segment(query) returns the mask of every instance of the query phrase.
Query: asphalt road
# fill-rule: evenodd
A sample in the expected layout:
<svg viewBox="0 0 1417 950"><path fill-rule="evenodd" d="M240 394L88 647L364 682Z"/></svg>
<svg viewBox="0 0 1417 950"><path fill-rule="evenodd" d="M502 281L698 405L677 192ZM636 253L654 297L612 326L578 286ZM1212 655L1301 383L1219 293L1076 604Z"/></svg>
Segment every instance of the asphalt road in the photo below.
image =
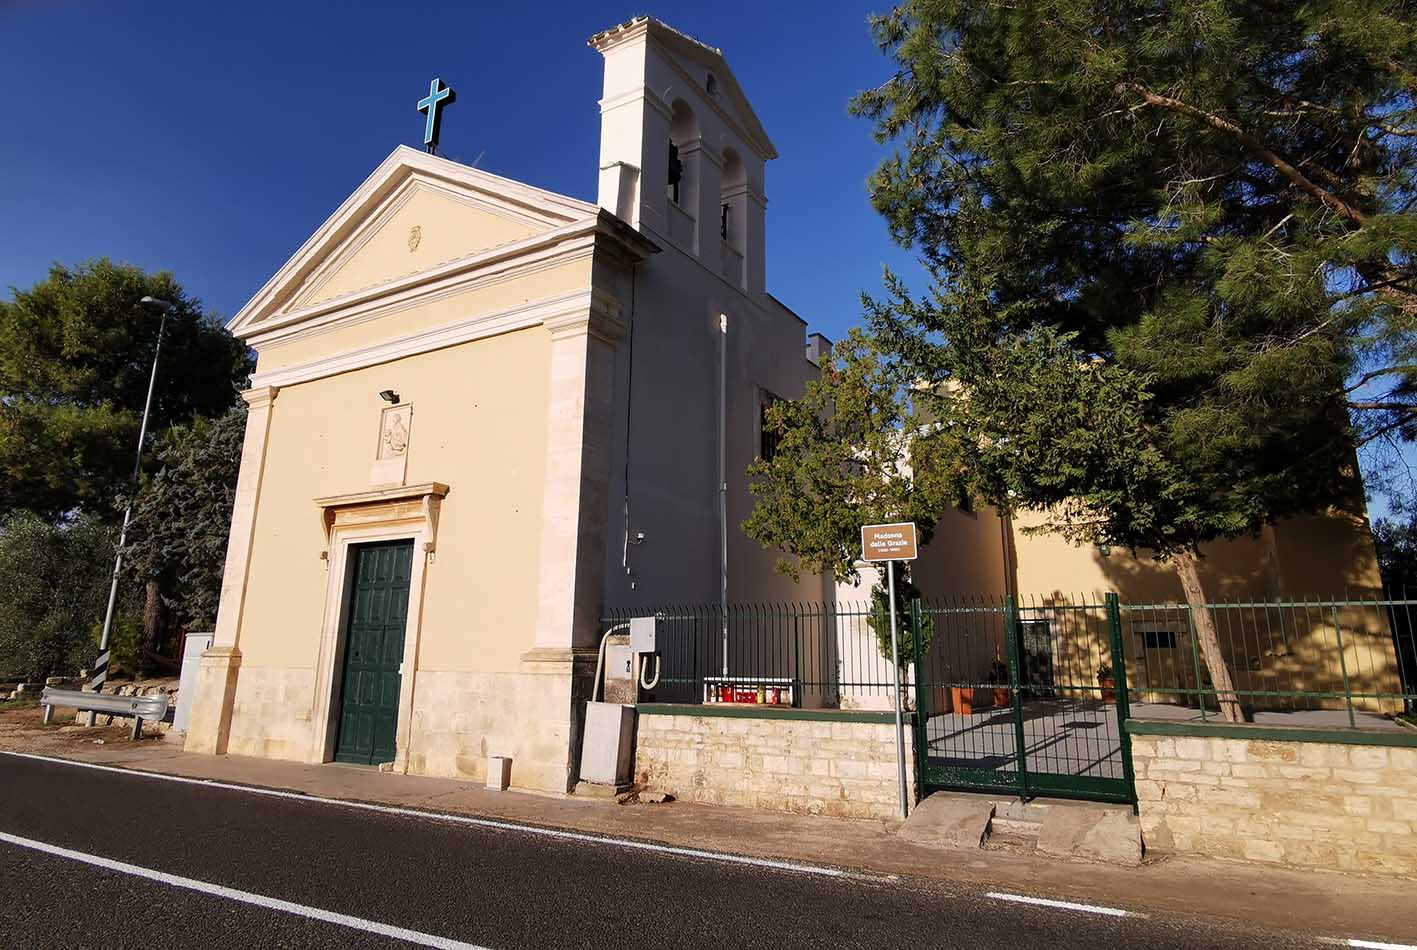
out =
<svg viewBox="0 0 1417 950"><path fill-rule="evenodd" d="M1150 950L1332 947L1309 934L1286 934L1227 921L1169 915L1114 916L1003 900L974 889L906 879L866 879L719 861L709 857L637 849L620 843L358 809L294 796L286 798L0 754L0 946L32 948L358 948L423 946L509 950L524 948L824 948L965 947L975 950L1136 946Z"/></svg>

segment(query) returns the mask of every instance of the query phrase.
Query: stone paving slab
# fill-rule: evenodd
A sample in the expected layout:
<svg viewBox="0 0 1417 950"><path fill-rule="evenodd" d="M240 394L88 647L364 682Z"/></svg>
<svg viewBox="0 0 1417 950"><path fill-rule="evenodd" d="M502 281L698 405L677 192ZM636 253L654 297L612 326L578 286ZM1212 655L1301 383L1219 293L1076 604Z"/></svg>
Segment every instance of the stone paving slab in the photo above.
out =
<svg viewBox="0 0 1417 950"><path fill-rule="evenodd" d="M1143 850L1139 821L1130 809L1083 803L1058 803L1050 806L1043 817L1037 841L1037 850L1041 853L1129 866L1141 865Z"/></svg>
<svg viewBox="0 0 1417 950"><path fill-rule="evenodd" d="M925 847L956 851L976 851L981 848L995 812L995 804L980 796L960 795L942 792L931 795L918 804L896 833L901 839Z"/></svg>

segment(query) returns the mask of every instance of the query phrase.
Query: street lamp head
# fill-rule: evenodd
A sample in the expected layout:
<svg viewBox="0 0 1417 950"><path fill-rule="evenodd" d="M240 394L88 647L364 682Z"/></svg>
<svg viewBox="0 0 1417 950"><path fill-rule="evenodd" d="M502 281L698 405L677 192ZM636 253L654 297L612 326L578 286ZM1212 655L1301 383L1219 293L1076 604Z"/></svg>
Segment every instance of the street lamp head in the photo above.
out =
<svg viewBox="0 0 1417 950"><path fill-rule="evenodd" d="M399 394L395 391L391 389L381 390L379 394L383 400L391 404L397 404L399 401Z"/></svg>
<svg viewBox="0 0 1417 950"><path fill-rule="evenodd" d="M175 309L175 305L168 301L154 297L149 294L141 298L140 303L144 305L154 307L169 313Z"/></svg>

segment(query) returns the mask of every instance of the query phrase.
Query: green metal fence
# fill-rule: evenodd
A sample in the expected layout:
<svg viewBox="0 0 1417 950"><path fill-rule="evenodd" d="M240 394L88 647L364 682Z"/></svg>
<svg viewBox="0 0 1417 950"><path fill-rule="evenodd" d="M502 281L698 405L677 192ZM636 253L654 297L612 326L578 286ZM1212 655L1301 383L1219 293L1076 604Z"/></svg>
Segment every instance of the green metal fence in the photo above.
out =
<svg viewBox="0 0 1417 950"><path fill-rule="evenodd" d="M1417 600L1320 600L1285 601L1222 601L1206 605L1233 688L1231 694L1250 721L1335 728L1394 728L1394 717L1412 712L1417 702L1417 646L1414 642ZM1122 604L1122 626L1134 701L1149 718L1212 720L1220 716L1223 696L1211 675L1198 625L1198 611L1179 604Z"/></svg>
<svg viewBox="0 0 1417 950"><path fill-rule="evenodd" d="M684 703L742 702L814 708L889 708L894 667L878 648L868 604L836 604L783 603L738 605L671 605L658 608L610 610L602 621L608 627L628 622L634 616L657 616L660 678L652 696L655 702Z"/></svg>
<svg viewBox="0 0 1417 950"><path fill-rule="evenodd" d="M913 603L898 676L865 604L688 605L610 611L606 629L638 615L659 617L660 682L648 700L673 703L733 703L852 709L892 709L898 680L914 729L917 770L923 788L983 789L1022 796L1051 795L1131 802L1133 795L1129 739L1123 723L1129 716L1176 721L1216 721L1221 700L1197 633L1199 613L1182 604L1124 603L1112 594L1093 600L1059 597ZM1417 600L1224 601L1208 605L1236 699L1250 720L1266 724L1368 729L1402 729L1396 718L1417 708Z"/></svg>

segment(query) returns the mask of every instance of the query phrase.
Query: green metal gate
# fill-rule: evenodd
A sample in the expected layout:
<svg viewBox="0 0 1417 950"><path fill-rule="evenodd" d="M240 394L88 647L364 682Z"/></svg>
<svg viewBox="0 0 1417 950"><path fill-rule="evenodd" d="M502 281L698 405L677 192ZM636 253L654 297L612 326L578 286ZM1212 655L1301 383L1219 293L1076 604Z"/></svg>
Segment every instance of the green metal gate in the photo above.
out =
<svg viewBox="0 0 1417 950"><path fill-rule="evenodd" d="M1128 716L1126 674L1118 600L1112 593L1100 604L1019 603L1013 596L993 604L933 606L916 602L912 608L916 696L916 756L924 790L953 789L1014 794L1025 800L1040 796L1065 797L1124 803L1135 802L1130 743L1123 724Z"/></svg>

